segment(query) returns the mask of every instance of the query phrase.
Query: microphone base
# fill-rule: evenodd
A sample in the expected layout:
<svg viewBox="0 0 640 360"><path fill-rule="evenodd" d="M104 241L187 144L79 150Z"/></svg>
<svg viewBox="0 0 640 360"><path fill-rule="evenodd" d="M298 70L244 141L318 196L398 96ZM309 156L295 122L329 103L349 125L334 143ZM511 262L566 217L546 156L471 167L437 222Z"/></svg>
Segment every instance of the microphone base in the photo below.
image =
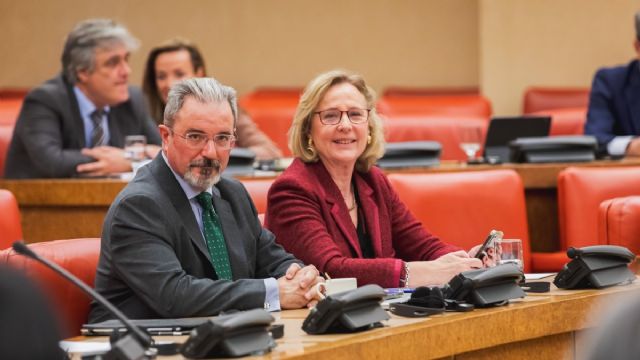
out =
<svg viewBox="0 0 640 360"><path fill-rule="evenodd" d="M101 354L85 355L80 359L87 360L140 360L155 359L157 355L157 350L153 348L146 349L131 335L129 334L124 336L114 343L112 343L111 351Z"/></svg>

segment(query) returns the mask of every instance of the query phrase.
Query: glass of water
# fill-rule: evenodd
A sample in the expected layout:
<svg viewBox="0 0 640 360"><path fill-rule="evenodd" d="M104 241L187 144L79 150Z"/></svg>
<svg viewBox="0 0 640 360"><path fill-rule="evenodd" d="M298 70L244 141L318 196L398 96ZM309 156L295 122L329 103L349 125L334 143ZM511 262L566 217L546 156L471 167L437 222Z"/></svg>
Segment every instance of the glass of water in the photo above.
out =
<svg viewBox="0 0 640 360"><path fill-rule="evenodd" d="M503 239L496 241L495 245L496 259L498 265L511 263L516 265L523 272L523 256L522 241L519 239Z"/></svg>
<svg viewBox="0 0 640 360"><path fill-rule="evenodd" d="M478 160L477 154L481 147L483 138L482 134L482 130L480 127L471 125L462 125L459 129L459 144L464 153L466 154L468 162L473 162Z"/></svg>
<svg viewBox="0 0 640 360"><path fill-rule="evenodd" d="M146 159L146 154L145 150L147 142L145 135L129 135L125 137L125 142L124 147L125 157L133 162L138 162L142 161Z"/></svg>

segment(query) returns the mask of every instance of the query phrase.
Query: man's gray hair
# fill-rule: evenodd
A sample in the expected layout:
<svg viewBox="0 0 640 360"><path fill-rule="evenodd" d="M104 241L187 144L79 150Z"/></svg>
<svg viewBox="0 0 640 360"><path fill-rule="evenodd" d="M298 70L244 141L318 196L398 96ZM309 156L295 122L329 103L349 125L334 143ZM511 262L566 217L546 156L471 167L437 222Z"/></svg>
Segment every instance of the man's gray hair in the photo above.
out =
<svg viewBox="0 0 640 360"><path fill-rule="evenodd" d="M62 63L62 70L66 78L74 85L78 80L77 73L84 70L91 72L95 67L95 50L99 48L108 49L117 45L123 45L130 51L137 49L139 45L138 40L132 36L124 26L110 19L90 19L78 23L72 31L67 35L61 59Z"/></svg>
<svg viewBox="0 0 640 360"><path fill-rule="evenodd" d="M213 78L193 78L181 81L172 86L169 92L167 102L164 113L164 125L172 129L175 122L175 116L181 109L187 96L191 96L200 103L219 103L225 101L229 103L232 111L234 122L233 126L235 130L237 115L237 108L236 91L231 87L222 84Z"/></svg>

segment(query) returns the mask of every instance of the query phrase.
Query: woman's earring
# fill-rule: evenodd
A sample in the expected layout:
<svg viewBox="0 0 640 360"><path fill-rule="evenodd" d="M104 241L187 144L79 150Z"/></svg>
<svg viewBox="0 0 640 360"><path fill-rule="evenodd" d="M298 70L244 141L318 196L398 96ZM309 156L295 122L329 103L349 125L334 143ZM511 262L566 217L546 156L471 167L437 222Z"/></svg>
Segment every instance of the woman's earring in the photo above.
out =
<svg viewBox="0 0 640 360"><path fill-rule="evenodd" d="M311 154L312 157L315 157L316 153L316 151L314 147L313 146L313 142L312 138L309 137L308 140L308 144L307 149Z"/></svg>
<svg viewBox="0 0 640 360"><path fill-rule="evenodd" d="M371 135L368 135L367 138L367 144L371 144L372 139Z"/></svg>

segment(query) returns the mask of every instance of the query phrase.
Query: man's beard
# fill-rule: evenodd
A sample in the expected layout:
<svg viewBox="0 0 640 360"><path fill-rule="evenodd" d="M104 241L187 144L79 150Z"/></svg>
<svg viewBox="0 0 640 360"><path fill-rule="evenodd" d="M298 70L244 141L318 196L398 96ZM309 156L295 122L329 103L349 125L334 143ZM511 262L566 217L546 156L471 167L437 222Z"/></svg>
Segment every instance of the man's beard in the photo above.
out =
<svg viewBox="0 0 640 360"><path fill-rule="evenodd" d="M220 163L218 160L203 158L204 159L197 160L190 163L188 168L184 175L184 180L190 185L202 191L203 191L211 187L220 180ZM195 168L199 168L199 175L195 173Z"/></svg>

